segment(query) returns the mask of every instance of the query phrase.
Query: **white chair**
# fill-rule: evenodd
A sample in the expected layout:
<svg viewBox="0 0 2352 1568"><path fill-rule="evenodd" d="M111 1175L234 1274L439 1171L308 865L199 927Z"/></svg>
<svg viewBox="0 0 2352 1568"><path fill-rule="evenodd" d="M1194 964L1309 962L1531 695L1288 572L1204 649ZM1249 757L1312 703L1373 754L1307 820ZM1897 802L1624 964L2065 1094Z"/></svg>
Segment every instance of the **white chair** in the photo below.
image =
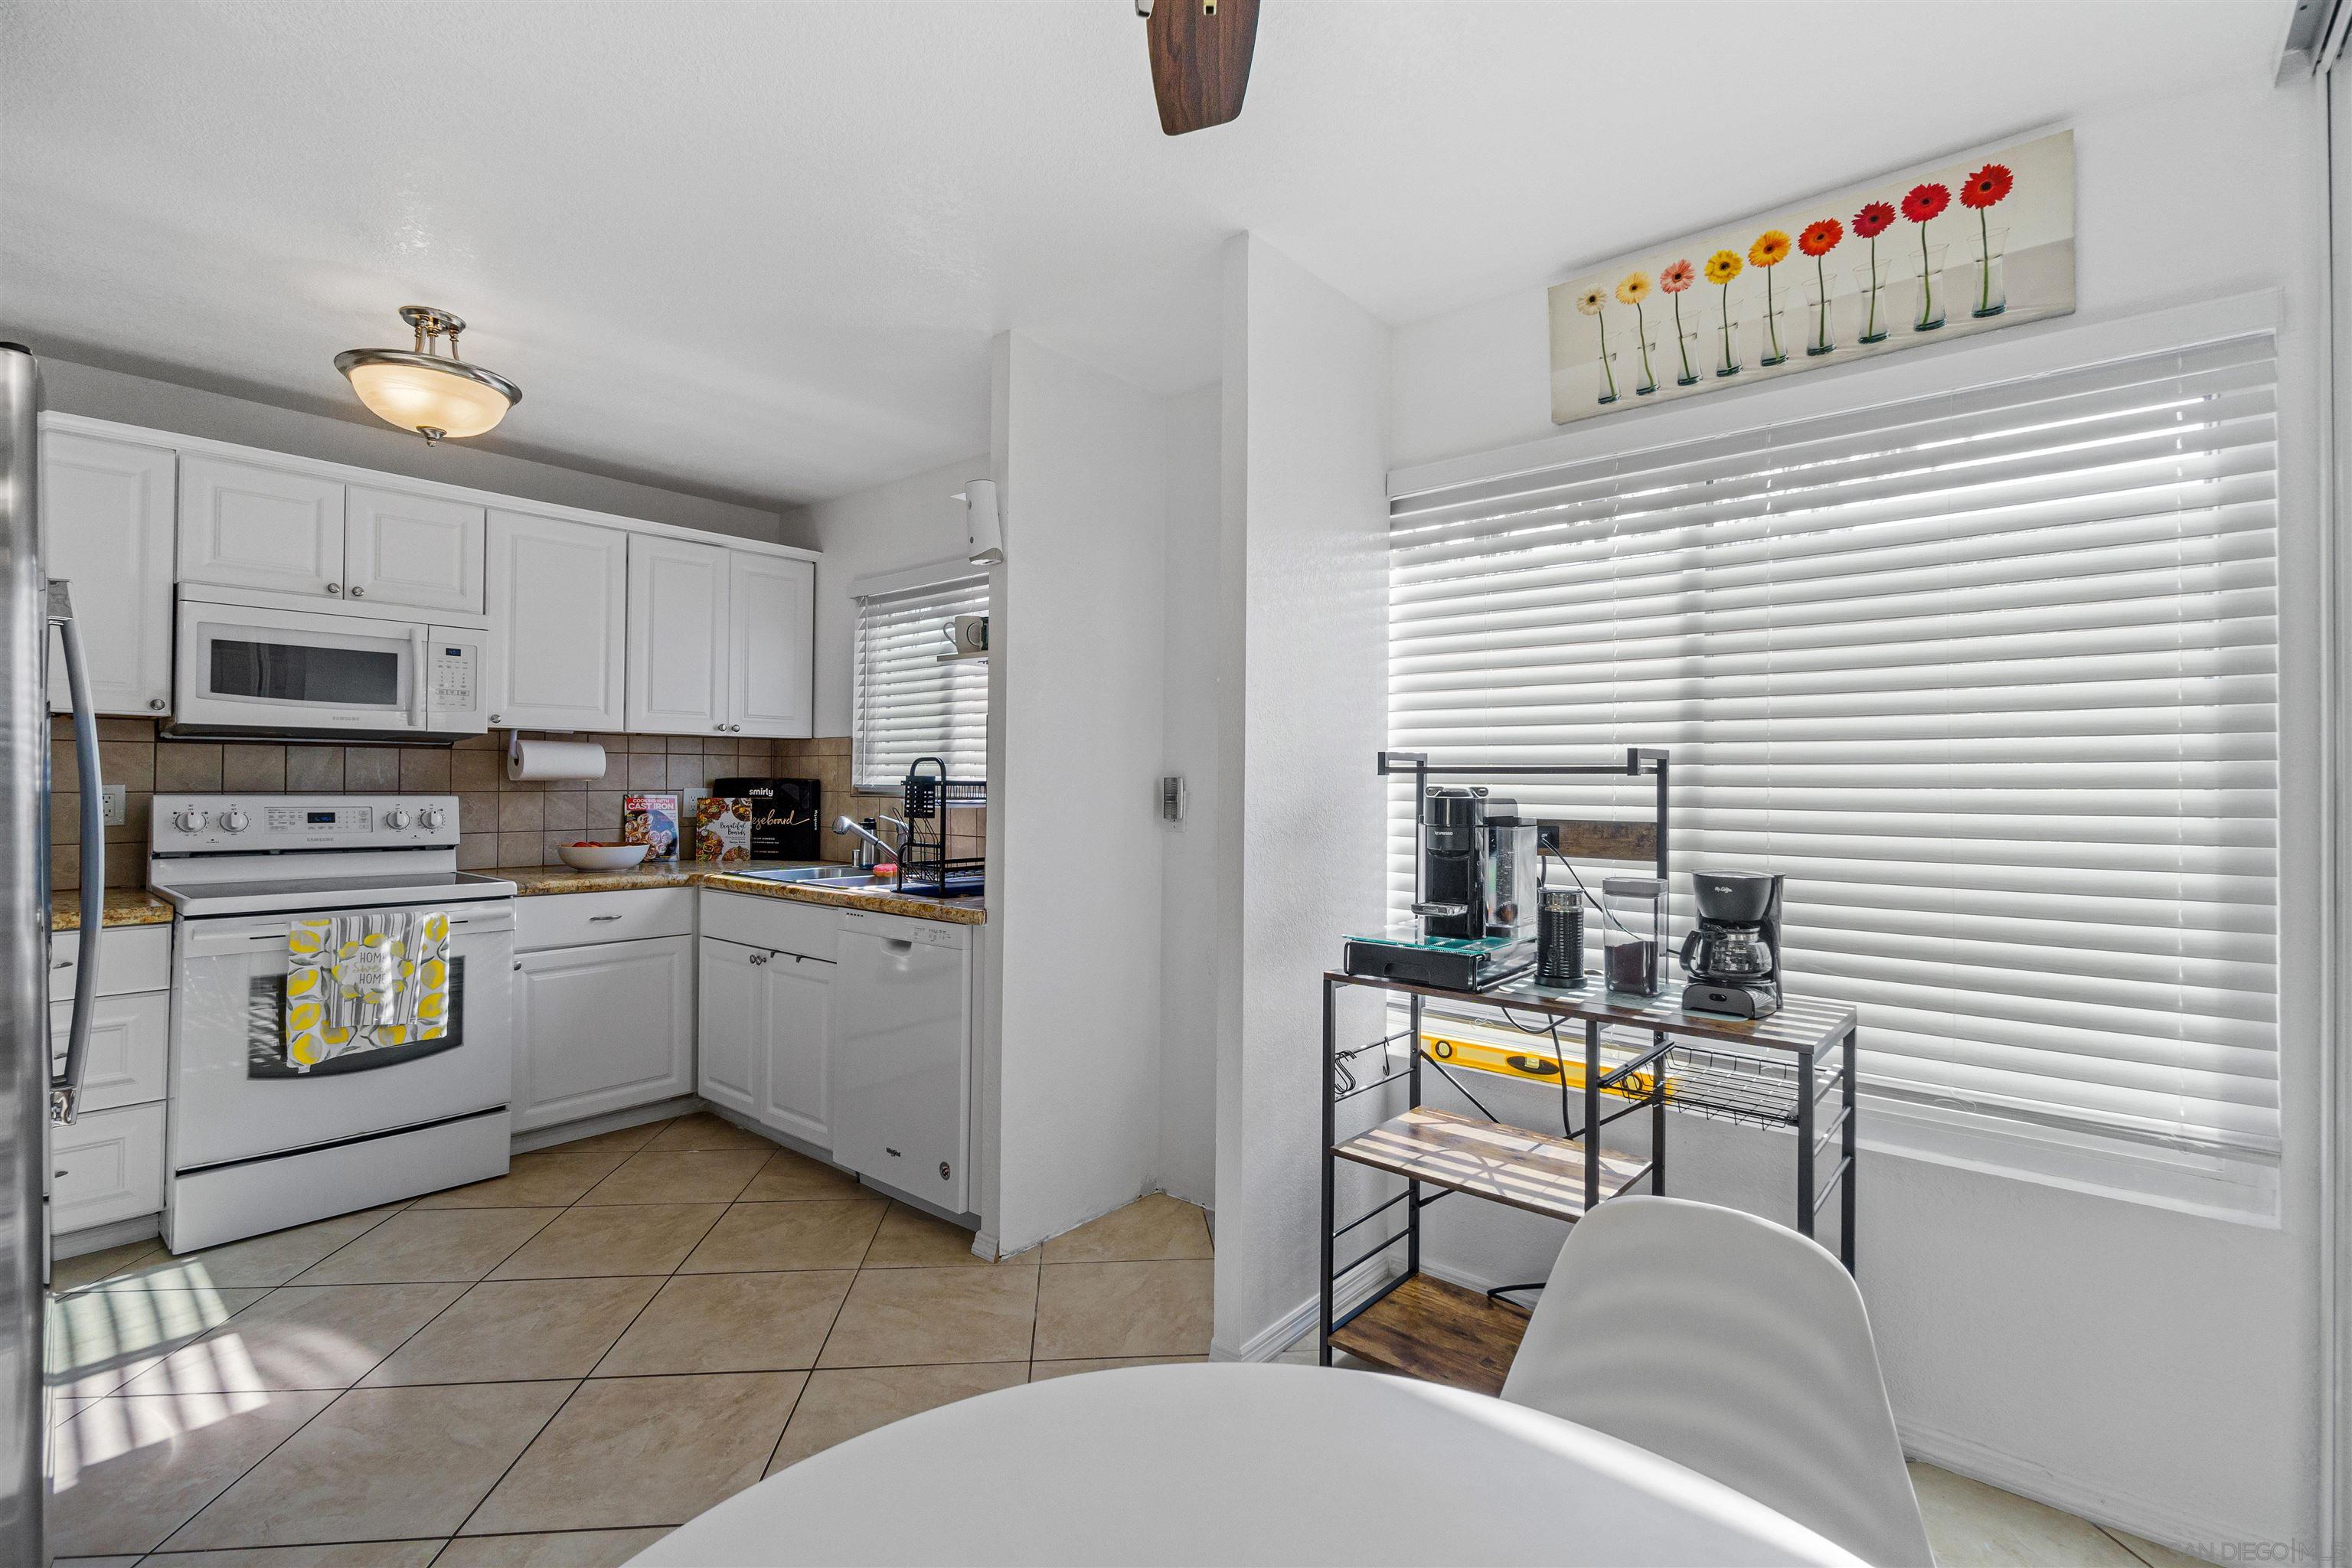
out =
<svg viewBox="0 0 2352 1568"><path fill-rule="evenodd" d="M1502 1390L1502 1397L1597 1429L1689 1467L1780 1511L1879 1568L1932 1568L1933 1561L1856 1284L1828 1250L1790 1229L1736 1210L1669 1197L1629 1196L1608 1201L1580 1221L1563 1247Z"/></svg>

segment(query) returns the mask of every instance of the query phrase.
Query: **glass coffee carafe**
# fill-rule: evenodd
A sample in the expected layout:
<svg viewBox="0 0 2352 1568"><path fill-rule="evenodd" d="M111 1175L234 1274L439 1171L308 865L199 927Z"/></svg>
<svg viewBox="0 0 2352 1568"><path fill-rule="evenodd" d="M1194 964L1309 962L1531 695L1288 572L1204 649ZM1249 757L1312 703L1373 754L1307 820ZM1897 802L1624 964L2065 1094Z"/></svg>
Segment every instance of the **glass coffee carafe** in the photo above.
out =
<svg viewBox="0 0 2352 1568"><path fill-rule="evenodd" d="M1627 877L1605 879L1601 898L1604 979L1608 992L1635 997L1654 997L1662 989L1668 888L1660 879Z"/></svg>

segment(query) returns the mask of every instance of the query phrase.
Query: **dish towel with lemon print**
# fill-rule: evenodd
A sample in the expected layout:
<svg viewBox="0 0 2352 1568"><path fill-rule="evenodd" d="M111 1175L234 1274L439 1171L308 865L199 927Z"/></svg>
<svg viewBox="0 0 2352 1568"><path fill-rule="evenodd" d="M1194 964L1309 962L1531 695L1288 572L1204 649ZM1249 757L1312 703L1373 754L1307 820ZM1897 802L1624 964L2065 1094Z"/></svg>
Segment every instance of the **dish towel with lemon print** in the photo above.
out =
<svg viewBox="0 0 2352 1568"><path fill-rule="evenodd" d="M292 926L285 1012L285 1047L288 1065L300 1071L339 1057L443 1037L448 1032L449 924L446 912L412 910L299 920Z"/></svg>

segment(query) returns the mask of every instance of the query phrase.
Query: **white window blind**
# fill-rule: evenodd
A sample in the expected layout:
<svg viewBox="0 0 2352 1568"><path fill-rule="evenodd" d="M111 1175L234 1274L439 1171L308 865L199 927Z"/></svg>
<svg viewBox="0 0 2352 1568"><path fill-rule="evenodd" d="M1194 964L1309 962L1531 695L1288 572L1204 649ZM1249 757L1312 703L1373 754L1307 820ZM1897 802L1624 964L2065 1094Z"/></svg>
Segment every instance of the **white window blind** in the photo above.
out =
<svg viewBox="0 0 2352 1568"><path fill-rule="evenodd" d="M853 698L854 785L861 790L893 791L918 757L939 757L952 777L978 780L985 777L988 721L987 669L982 661L941 663L939 657L951 650L948 629L955 616L988 613L988 579L981 574L859 599L856 639Z"/></svg>
<svg viewBox="0 0 2352 1568"><path fill-rule="evenodd" d="M1789 988L1859 1004L1866 1087L1874 1092L2187 1147L2273 1152L2278 1144L2276 464L2273 340L2266 334L1402 497L1392 501L1391 742L1445 764L1609 760L1630 744L1672 749L1677 921L1689 920L1687 871L1699 865L1787 874ZM1646 785L1531 789L1513 779L1496 788L1564 815L1646 816ZM1391 888L1410 887L1410 801L1391 813Z"/></svg>

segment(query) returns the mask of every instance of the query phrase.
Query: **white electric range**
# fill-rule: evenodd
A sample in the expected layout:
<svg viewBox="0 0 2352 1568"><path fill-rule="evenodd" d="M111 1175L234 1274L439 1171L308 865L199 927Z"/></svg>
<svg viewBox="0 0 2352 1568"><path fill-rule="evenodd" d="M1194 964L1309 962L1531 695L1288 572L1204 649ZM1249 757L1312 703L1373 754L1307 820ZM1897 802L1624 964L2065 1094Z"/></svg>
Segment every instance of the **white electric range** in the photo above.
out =
<svg viewBox="0 0 2352 1568"><path fill-rule="evenodd" d="M174 907L173 986L164 1239L182 1253L502 1173L509 1166L514 883L457 870L458 803L454 795L157 795L152 803L148 873L152 890ZM443 911L450 923L450 1027L445 1036L291 1068L285 1049L285 993L293 924L299 918Z"/></svg>

